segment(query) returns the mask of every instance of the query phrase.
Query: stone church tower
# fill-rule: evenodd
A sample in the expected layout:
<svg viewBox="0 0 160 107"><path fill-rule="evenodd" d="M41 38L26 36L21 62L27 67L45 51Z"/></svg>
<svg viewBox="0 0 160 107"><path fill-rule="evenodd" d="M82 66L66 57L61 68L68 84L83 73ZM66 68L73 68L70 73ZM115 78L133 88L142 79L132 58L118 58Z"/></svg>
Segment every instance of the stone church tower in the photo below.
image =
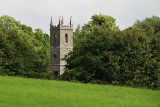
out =
<svg viewBox="0 0 160 107"><path fill-rule="evenodd" d="M71 50L72 52L73 46L73 37L72 39L73 33L73 26L71 17L70 20L69 25L64 25L64 22L63 17L59 17L59 24L57 25L54 24L52 19L51 17L50 30L50 56L51 70L53 77L53 79L57 79L60 75L64 73L64 70L66 63L63 59L65 57L67 57L67 55Z"/></svg>

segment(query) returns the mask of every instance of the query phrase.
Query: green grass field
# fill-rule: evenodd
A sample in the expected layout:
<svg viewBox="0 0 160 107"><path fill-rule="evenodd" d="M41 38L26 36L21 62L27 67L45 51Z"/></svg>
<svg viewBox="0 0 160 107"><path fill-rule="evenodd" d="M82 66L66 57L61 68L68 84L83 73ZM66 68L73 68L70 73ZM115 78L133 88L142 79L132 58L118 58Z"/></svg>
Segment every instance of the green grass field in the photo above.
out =
<svg viewBox="0 0 160 107"><path fill-rule="evenodd" d="M85 84L75 83L46 80L26 79L24 78L0 76L0 107L160 107L160 91L156 91L145 89L140 89L124 87L113 86L105 85L99 85Z"/></svg>

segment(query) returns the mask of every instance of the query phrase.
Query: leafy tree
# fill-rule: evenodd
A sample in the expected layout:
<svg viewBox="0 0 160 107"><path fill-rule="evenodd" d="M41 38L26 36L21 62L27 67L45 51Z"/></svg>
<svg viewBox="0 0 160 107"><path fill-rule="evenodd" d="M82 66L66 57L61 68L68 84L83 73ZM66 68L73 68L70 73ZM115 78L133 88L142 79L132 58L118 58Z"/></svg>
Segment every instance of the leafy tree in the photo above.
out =
<svg viewBox="0 0 160 107"><path fill-rule="evenodd" d="M143 20L142 21L138 20L135 22L133 26L138 28L145 29L147 33L148 32L153 33L158 33L160 30L160 18L156 16L152 16L151 18L146 18Z"/></svg>
<svg viewBox="0 0 160 107"><path fill-rule="evenodd" d="M152 48L150 44L151 40L149 35L147 35L147 33L140 29L134 28L130 28L125 30L120 34L120 35L117 41L120 41L115 43L114 43L116 47L120 47L116 49L119 52L116 54L120 55L120 59L118 63L119 63L121 73L119 75L121 80L117 80L123 84L127 84L135 86L149 87L152 88L159 87L159 83L157 83L159 80L160 79L158 75L159 69L159 65L154 57L152 59L153 55L151 51Z"/></svg>
<svg viewBox="0 0 160 107"><path fill-rule="evenodd" d="M150 58L155 59L156 64L159 65L158 68L160 68L159 62L160 62L160 52L159 54L160 50L160 31L159 33L160 29L160 18L156 16L152 16L151 18L145 18L144 20L140 21L139 20L132 26L138 28L145 30L146 34L147 32L150 37L151 42L150 43L152 57ZM156 73L158 77L158 74L159 76L160 70L156 70L158 72ZM159 79L159 83L160 85L160 81Z"/></svg>
<svg viewBox="0 0 160 107"><path fill-rule="evenodd" d="M110 16L100 15L102 14L99 15L95 15L91 17L92 21L90 21L82 27L82 30L76 30L74 37L75 37L74 40L75 41L74 48L72 53L70 53L70 56L67 60L66 72L62 77L62 79L65 78L69 80L76 80L86 82L96 81L106 82L110 82L110 75L112 75L108 70L106 72L106 66L105 61L107 60L102 60L105 53L109 54L111 53L106 51L109 50L109 47L112 47L112 39L113 37L119 30L115 23L115 19ZM109 75L105 75L108 73Z"/></svg>
<svg viewBox="0 0 160 107"><path fill-rule="evenodd" d="M66 72L60 78L64 80L77 81L88 83L88 82L93 83L99 83L123 85L135 86L153 88L160 88L160 79L159 46L160 41L159 40L159 33L151 32L145 29L140 28L135 26L128 28L122 31L119 30L115 23L115 19L109 16L102 15L96 15L92 16L92 20L83 26L81 30L77 29L74 36L74 47L73 52L71 52L68 58L66 58L67 63L66 68Z"/></svg>
<svg viewBox="0 0 160 107"><path fill-rule="evenodd" d="M45 35L42 30L38 29L34 32L33 33L32 28L22 24L13 18L9 16L4 16L0 17L0 56L1 62L0 62L2 66L1 65L1 70L0 74L3 75L15 75L28 77L39 78L49 78L49 74L48 76L49 70L49 37L46 33Z"/></svg>

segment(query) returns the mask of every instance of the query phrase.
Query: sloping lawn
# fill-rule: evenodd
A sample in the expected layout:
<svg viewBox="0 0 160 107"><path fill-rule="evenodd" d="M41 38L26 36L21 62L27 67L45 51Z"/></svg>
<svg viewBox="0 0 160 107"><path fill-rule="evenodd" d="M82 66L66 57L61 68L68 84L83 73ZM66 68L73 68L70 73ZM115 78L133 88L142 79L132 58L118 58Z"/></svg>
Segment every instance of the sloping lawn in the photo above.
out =
<svg viewBox="0 0 160 107"><path fill-rule="evenodd" d="M106 85L99 85L85 84L66 82L48 80L30 79L14 77L0 76L0 107L160 107L160 91L156 91L145 89L138 89L134 88L122 87Z"/></svg>

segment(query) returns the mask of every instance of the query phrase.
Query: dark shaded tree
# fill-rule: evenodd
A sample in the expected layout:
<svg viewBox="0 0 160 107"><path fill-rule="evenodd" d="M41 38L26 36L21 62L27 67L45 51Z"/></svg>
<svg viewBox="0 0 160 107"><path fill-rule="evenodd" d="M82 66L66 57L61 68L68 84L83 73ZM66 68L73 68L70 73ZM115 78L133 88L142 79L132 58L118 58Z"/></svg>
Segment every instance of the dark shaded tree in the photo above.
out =
<svg viewBox="0 0 160 107"><path fill-rule="evenodd" d="M41 78L49 78L49 37L46 33L45 35L42 30L38 29L34 32L33 33L32 28L22 24L18 21L17 21L13 18L9 16L3 16L1 17L0 18L0 61L1 69L0 74L3 75L22 76L26 77Z"/></svg>
<svg viewBox="0 0 160 107"><path fill-rule="evenodd" d="M71 52L68 58L66 58L67 63L66 68L66 72L60 78L64 80L77 81L88 83L88 82L93 83L98 83L124 85L143 87L154 88L160 88L160 65L159 54L160 50L159 45L160 41L159 40L159 32L155 29L151 27L153 30L144 29L135 25L126 29L122 31L119 30L115 23L115 19L109 16L101 15L96 15L92 16L91 21L84 25L81 30L75 30L77 31L74 36L74 47L73 52ZM138 25L141 25L140 21ZM158 25L153 25L156 26Z"/></svg>

